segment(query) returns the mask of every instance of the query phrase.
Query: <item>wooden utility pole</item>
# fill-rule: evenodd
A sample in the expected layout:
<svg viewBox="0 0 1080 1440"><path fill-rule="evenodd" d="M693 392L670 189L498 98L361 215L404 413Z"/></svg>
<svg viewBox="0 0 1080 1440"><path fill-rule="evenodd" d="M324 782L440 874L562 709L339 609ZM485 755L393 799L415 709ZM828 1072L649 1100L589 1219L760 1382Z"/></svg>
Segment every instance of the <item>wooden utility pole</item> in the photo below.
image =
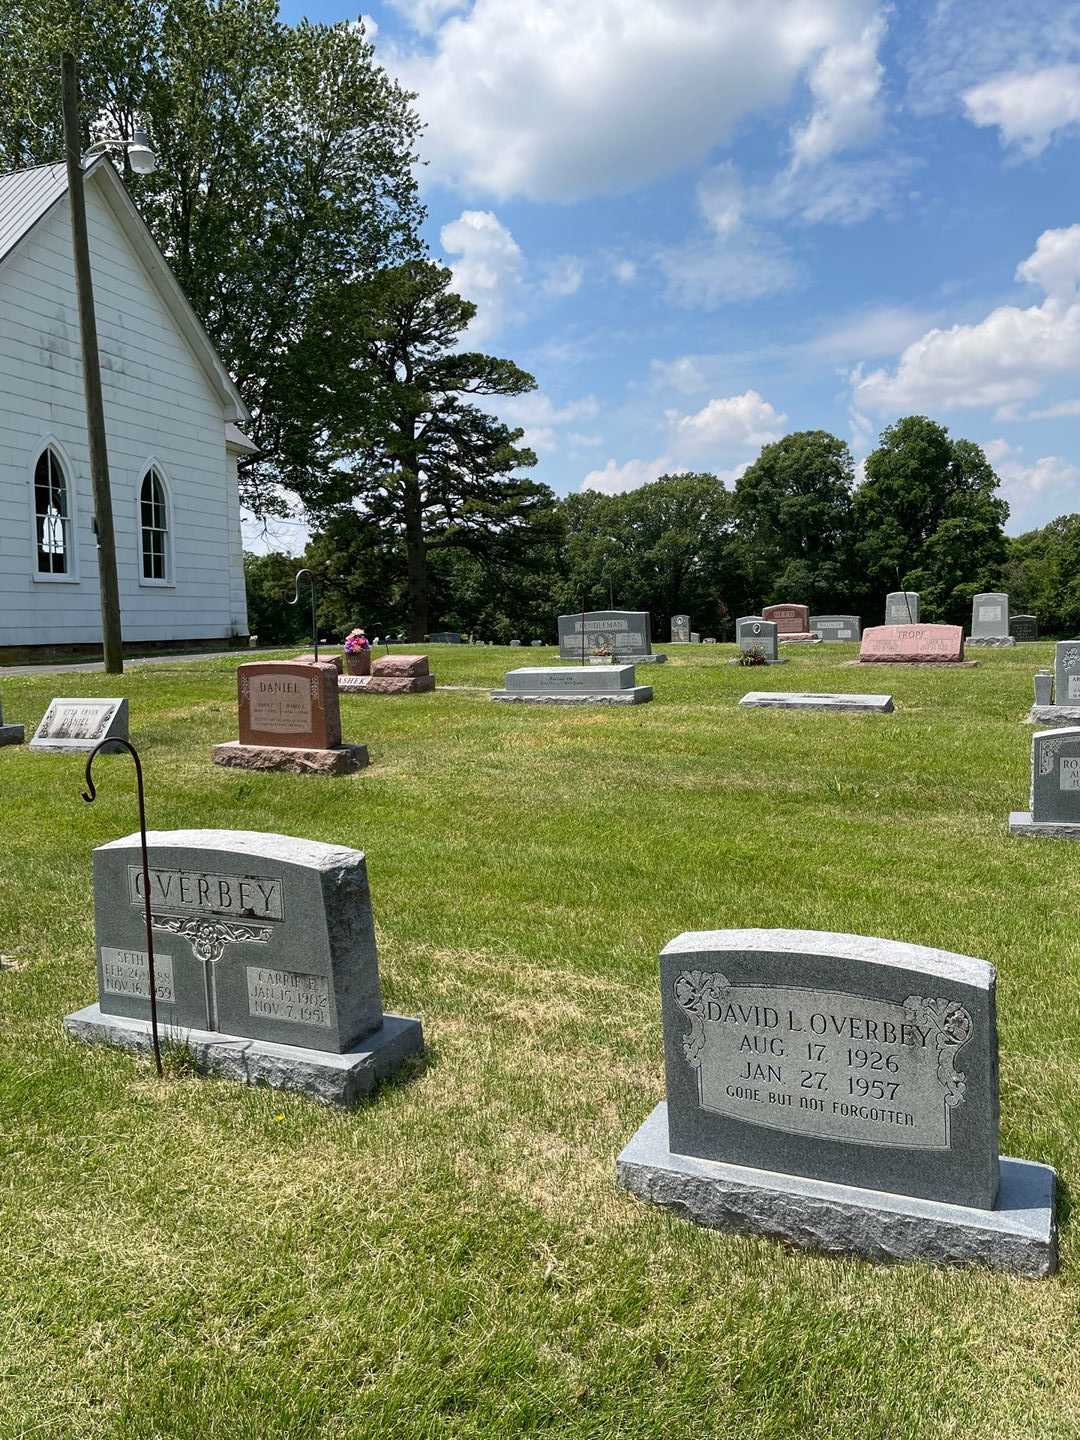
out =
<svg viewBox="0 0 1080 1440"><path fill-rule="evenodd" d="M84 388L95 517L105 673L123 674L121 615L100 366L86 218L80 134L77 69L74 54L62 54L62 82L65 149L83 363Z"/></svg>

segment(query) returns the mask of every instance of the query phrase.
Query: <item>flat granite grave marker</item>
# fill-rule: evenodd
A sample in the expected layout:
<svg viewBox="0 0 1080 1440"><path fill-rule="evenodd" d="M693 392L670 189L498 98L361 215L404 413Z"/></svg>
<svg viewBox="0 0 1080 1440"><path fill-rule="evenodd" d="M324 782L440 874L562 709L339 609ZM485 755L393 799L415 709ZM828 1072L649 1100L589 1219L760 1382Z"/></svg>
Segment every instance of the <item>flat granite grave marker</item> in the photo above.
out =
<svg viewBox="0 0 1080 1440"><path fill-rule="evenodd" d="M882 1259L921 1259L942 1263L975 1263L1028 1276L1045 1276L1056 1269L1055 1173L1046 1165L999 1157L995 969L981 960L888 940L824 932L751 929L681 934L664 948L659 961L668 1093L617 1159L617 1181L630 1192L712 1228L777 1237L797 1245Z"/></svg>
<svg viewBox="0 0 1080 1440"><path fill-rule="evenodd" d="M613 656L616 662L649 663L665 663L666 654L651 651L651 619L648 612L597 611L558 616L559 659L581 664L598 655Z"/></svg>
<svg viewBox="0 0 1080 1440"><path fill-rule="evenodd" d="M2 700L0 700L0 746L4 746L22 743L25 737L24 727L20 725L3 723L3 713Z"/></svg>
<svg viewBox="0 0 1080 1440"><path fill-rule="evenodd" d="M670 620L671 636L671 643L688 644L691 640L690 619L689 615L673 615Z"/></svg>
<svg viewBox="0 0 1080 1440"><path fill-rule="evenodd" d="M975 646L1011 646L1016 642L1010 631L1008 595L1002 592L985 592L973 596L971 631L968 643Z"/></svg>
<svg viewBox="0 0 1080 1440"><path fill-rule="evenodd" d="M908 591L889 592L886 599L884 624L888 625L899 624L918 624L920 619L920 597L918 592Z"/></svg>
<svg viewBox="0 0 1080 1440"><path fill-rule="evenodd" d="M1051 838L1080 839L1080 727L1073 726L1036 732L1031 741L1031 775L1028 812L1011 812L1009 819L1009 829L1013 834Z"/></svg>
<svg viewBox="0 0 1080 1440"><path fill-rule="evenodd" d="M341 775L355 772L368 764L367 746L342 744L338 695L339 669L333 662L300 661L260 662L237 667L239 740L214 746L213 762L227 767L306 774Z"/></svg>
<svg viewBox="0 0 1080 1440"><path fill-rule="evenodd" d="M90 752L105 739L128 739L128 701L120 698L56 698L51 701L30 743L30 750ZM115 752L122 747L108 747Z"/></svg>
<svg viewBox="0 0 1080 1440"><path fill-rule="evenodd" d="M736 644L743 653L761 654L767 664L782 664L786 661L778 655L778 627L776 622L766 620L759 616L745 616L736 620Z"/></svg>
<svg viewBox="0 0 1080 1440"><path fill-rule="evenodd" d="M640 704L652 700L652 686L636 684L635 665L614 665L565 667L521 667L506 673L503 689L492 691L490 697L493 701L541 704Z"/></svg>
<svg viewBox="0 0 1080 1440"><path fill-rule="evenodd" d="M345 675L339 680L338 687L341 692L355 694L361 693L378 694L408 694L429 693L436 688L436 677L430 673L428 657L424 655L396 654L377 658L373 661L369 675Z"/></svg>
<svg viewBox="0 0 1080 1440"><path fill-rule="evenodd" d="M1039 638L1038 623L1037 617L1033 615L1012 615L1009 620L1009 631L1015 641L1019 643L1037 642Z"/></svg>
<svg viewBox="0 0 1080 1440"><path fill-rule="evenodd" d="M351 1104L423 1047L421 1021L383 1013L373 918L364 854L356 850L273 834L222 830L154 831L147 835L159 1024L193 1054L199 1067L251 1083L301 1091L326 1102ZM77 1038L143 1051L151 1046L149 974L139 833L135 833L93 851L98 1002L66 1017L65 1028Z"/></svg>
<svg viewBox="0 0 1080 1440"><path fill-rule="evenodd" d="M762 692L752 691L743 696L739 703L742 708L771 708L874 713L891 713L894 708L892 696L883 694L772 692Z"/></svg>
<svg viewBox="0 0 1080 1440"><path fill-rule="evenodd" d="M861 617L854 615L825 615L811 617L809 622L810 630L818 635L823 642L858 641L861 637Z"/></svg>
<svg viewBox="0 0 1080 1440"><path fill-rule="evenodd" d="M762 608L762 619L776 623L778 628L778 638L781 643L803 643L815 641L816 637L809 627L809 608L804 604L779 603Z"/></svg>
<svg viewBox="0 0 1080 1440"><path fill-rule="evenodd" d="M858 664L932 664L936 665L974 663L964 661L964 638L961 626L933 624L895 625L872 626L863 632L858 660Z"/></svg>

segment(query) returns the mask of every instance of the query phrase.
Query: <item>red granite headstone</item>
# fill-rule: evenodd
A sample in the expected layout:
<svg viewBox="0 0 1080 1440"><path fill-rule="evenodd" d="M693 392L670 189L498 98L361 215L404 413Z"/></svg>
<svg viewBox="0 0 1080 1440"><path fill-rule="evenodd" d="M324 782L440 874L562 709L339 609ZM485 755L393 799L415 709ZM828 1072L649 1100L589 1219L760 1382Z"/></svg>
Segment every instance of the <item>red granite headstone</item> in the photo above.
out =
<svg viewBox="0 0 1080 1440"><path fill-rule="evenodd" d="M238 667L239 739L241 746L263 746L327 750L341 746L341 726L337 684L339 672L334 664L293 661L246 664Z"/></svg>
<svg viewBox="0 0 1080 1440"><path fill-rule="evenodd" d="M942 624L892 624L868 628L863 633L859 656L860 663L960 663L964 657L964 639L962 627Z"/></svg>
<svg viewBox="0 0 1080 1440"><path fill-rule="evenodd" d="M381 657L375 660L372 667L372 674L376 676L424 676L429 674L429 663L426 655L395 654Z"/></svg>
<svg viewBox="0 0 1080 1440"><path fill-rule="evenodd" d="M783 640L787 635L806 634L809 630L809 607L801 604L780 603L766 607L761 611L761 619L776 622L778 629L778 639Z"/></svg>

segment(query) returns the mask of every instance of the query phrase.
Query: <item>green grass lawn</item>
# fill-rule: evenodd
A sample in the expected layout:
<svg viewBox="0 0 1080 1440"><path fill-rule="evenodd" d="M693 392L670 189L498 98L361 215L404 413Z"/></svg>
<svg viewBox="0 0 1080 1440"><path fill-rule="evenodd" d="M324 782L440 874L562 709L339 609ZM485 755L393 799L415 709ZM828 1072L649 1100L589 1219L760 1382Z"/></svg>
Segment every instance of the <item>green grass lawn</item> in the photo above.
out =
<svg viewBox="0 0 1080 1440"><path fill-rule="evenodd" d="M549 659L554 651L428 647L441 688L428 697L342 697L345 739L370 745L371 770L345 779L259 775L211 766L211 745L236 736L234 668L244 656L131 670L119 681L88 673L1 678L5 720L35 726L52 695L125 694L146 770L150 826L265 829L358 847L368 854L387 1009L423 1017L429 1048L425 1065L354 1112L333 1112L300 1098L174 1072L158 1083L149 1063L65 1039L62 1016L95 999L91 847L135 829L133 770L126 756L97 762L98 803L81 802L83 758L0 749L0 948L18 967L0 972L2 1158L0 1232L0 1437L215 1440L399 1440L510 1436L829 1440L1080 1437L1080 1284L1068 1193L1080 1174L1080 845L1009 837L1007 812L1027 807L1031 673L1053 653L1042 643L980 654L977 669L842 668L855 646L798 650L784 667L744 670L725 664L732 647L674 647L669 665L638 669L655 702L627 709L496 706L485 695L509 667ZM697 1229L615 1190L614 1157L663 1093L656 953L682 929L786 925L894 937L985 958L999 968L1002 1152L1054 1164L1061 1178L1061 1274L1048 1282L829 1258ZM898 711L886 717L737 710L739 695L757 688L892 691Z"/></svg>

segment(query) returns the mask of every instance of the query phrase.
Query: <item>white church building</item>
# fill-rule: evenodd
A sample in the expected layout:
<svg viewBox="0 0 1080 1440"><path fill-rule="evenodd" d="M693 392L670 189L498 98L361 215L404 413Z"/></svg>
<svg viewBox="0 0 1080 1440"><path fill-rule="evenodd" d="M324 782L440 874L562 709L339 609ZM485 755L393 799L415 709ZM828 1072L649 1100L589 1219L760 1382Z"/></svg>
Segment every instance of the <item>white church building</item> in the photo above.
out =
<svg viewBox="0 0 1080 1440"><path fill-rule="evenodd" d="M86 205L99 341L124 645L238 640L248 633L236 464L255 448L242 431L250 419L241 397L110 162L102 156L85 167ZM0 661L39 647L68 649L101 643L97 556L66 170L61 164L0 175Z"/></svg>

